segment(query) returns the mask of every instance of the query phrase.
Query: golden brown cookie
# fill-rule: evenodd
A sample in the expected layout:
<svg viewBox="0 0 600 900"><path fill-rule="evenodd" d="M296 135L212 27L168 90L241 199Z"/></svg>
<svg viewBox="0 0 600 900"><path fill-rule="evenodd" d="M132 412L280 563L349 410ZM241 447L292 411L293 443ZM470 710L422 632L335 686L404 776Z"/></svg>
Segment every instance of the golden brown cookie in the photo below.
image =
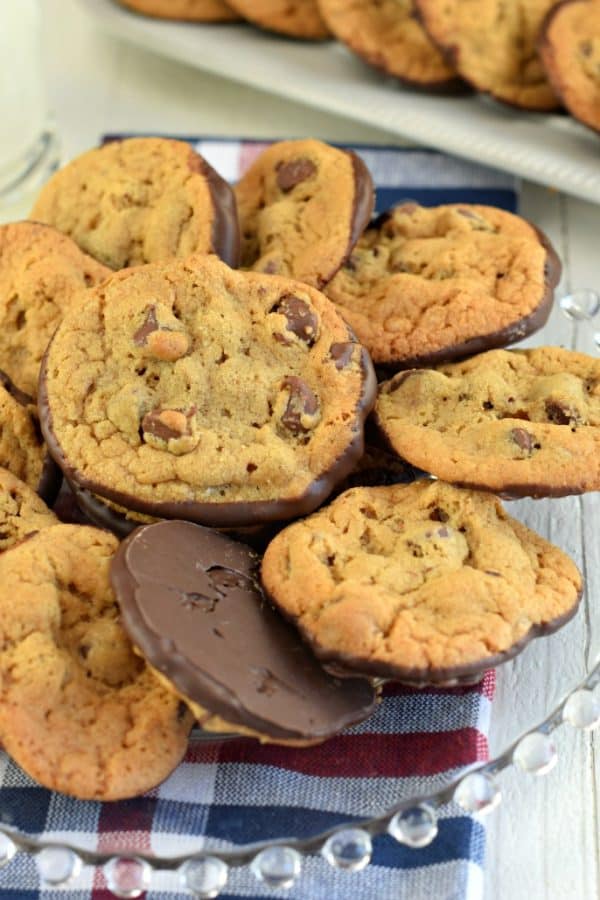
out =
<svg viewBox="0 0 600 900"><path fill-rule="evenodd" d="M600 0L565 0L551 8L543 24L539 39L539 52L547 75L553 88L571 114L585 125L600 132Z"/></svg>
<svg viewBox="0 0 600 900"><path fill-rule="evenodd" d="M367 169L359 156L311 139L307 140L278 142L266 149L243 176L235 188L242 235L242 266L265 273L290 276L320 289L331 279L349 254L371 217L374 201L373 182Z"/></svg>
<svg viewBox="0 0 600 900"><path fill-rule="evenodd" d="M31 218L50 224L73 239L82 250L113 270L195 253L214 253L231 265L237 265L239 250L239 230L233 193L229 186L187 142L160 138L132 138L106 144L82 154L54 175L43 188L32 210Z"/></svg>
<svg viewBox="0 0 600 900"><path fill-rule="evenodd" d="M384 0L375 4L370 0L319 0L320 10L329 28L337 38L368 63L390 74L415 87L423 87L429 90L450 90L462 84L455 71L444 59L441 53L431 41L415 16L412 0Z"/></svg>
<svg viewBox="0 0 600 900"><path fill-rule="evenodd" d="M547 111L558 108L559 102L548 81L536 49L536 43L543 18L556 0L453 0L415 0L416 9L430 37L461 76L478 90L491 94L496 99L514 106L532 110Z"/></svg>
<svg viewBox="0 0 600 900"><path fill-rule="evenodd" d="M117 0L123 5L139 13L158 18L198 22L221 22L238 20L236 13L222 0Z"/></svg>
<svg viewBox="0 0 600 900"><path fill-rule="evenodd" d="M363 423L374 402L375 384L371 361L329 301L315 289L287 279L234 271L210 256L117 272L98 289L89 290L87 303L63 321L51 343L42 368L40 403L44 432L51 451L70 481L127 509L159 518L182 518L219 527L247 526L293 517L313 510L351 469L363 451Z"/></svg>
<svg viewBox="0 0 600 900"><path fill-rule="evenodd" d="M295 622L321 660L357 672L422 684L442 683L478 674L518 653L532 638L556 630L575 613L581 592L581 574L566 554L506 514L498 500L491 495L462 490L443 483L422 480L409 485L352 489L313 515L284 529L270 544L263 559L262 580L268 594L284 614Z"/></svg>
<svg viewBox="0 0 600 900"><path fill-rule="evenodd" d="M409 462L448 482L519 496L558 496L600 490L600 359L556 347L545 347L518 351L494 350L462 362L431 369L415 369L401 372L381 385L375 413L377 423L394 450Z"/></svg>
<svg viewBox="0 0 600 900"><path fill-rule="evenodd" d="M50 458L40 432L37 411L33 399L18 389L4 373L0 371L0 467L5 468L39 494L46 503L52 504L60 487L60 472Z"/></svg>
<svg viewBox="0 0 600 900"><path fill-rule="evenodd" d="M42 529L58 523L56 516L30 487L6 469L0 467L0 552L4 551Z"/></svg>
<svg viewBox="0 0 600 900"><path fill-rule="evenodd" d="M276 32L290 37L311 40L323 40L331 36L321 15L318 0L228 0L229 5L242 17L252 23L264 29Z"/></svg>
<svg viewBox="0 0 600 900"><path fill-rule="evenodd" d="M119 610L109 583L109 563L118 546L116 538L105 532L84 526L56 525L42 531L0 556L0 738L6 750L29 775L45 787L84 799L111 800L135 796L157 785L175 768L185 752L192 716L174 694L164 689L134 651L119 623Z"/></svg>
<svg viewBox="0 0 600 900"><path fill-rule="evenodd" d="M376 691L366 679L337 679L326 673L293 628L266 602L258 583L258 556L248 547L211 530L188 522L170 521L139 528L121 544L111 564L111 579L121 610L123 625L133 642L159 676L188 704L204 730L247 734L266 742L305 746L323 741L375 711Z"/></svg>
<svg viewBox="0 0 600 900"><path fill-rule="evenodd" d="M41 359L52 335L66 310L72 307L77 295L88 287L98 284L111 274L110 270L82 252L74 242L53 228L33 222L25 221L0 226L0 368L26 392L36 397Z"/></svg>
<svg viewBox="0 0 600 900"><path fill-rule="evenodd" d="M538 229L514 214L489 206L457 204L426 208L407 201L379 217L363 234L346 263L324 290L370 353L375 363L393 368L435 364L514 342L542 327L550 314L554 288L560 279L561 265L548 239Z"/></svg>

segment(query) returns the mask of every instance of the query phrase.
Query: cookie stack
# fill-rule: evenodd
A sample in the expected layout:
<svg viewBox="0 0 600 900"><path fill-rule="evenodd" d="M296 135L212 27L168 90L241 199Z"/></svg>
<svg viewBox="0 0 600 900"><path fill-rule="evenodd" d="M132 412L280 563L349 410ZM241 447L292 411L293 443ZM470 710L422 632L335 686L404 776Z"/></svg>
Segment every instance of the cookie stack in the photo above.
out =
<svg viewBox="0 0 600 900"><path fill-rule="evenodd" d="M33 208L32 219L0 228L0 367L7 370L0 400L0 499L0 740L19 764L43 785L80 797L112 800L146 791L167 776L184 753L193 720L210 732L230 732L284 744L310 746L371 715L381 679L440 685L470 682L575 614L582 587L580 574L567 555L505 514L496 494L547 496L599 489L600 366L596 360L556 348L522 351L497 350L544 324L561 267L545 236L520 218L489 207L454 205L428 210L406 203L372 222L373 184L364 163L357 156L313 140L280 142L264 151L233 190L185 143L146 137L109 144L76 159L50 179Z"/></svg>
<svg viewBox="0 0 600 900"><path fill-rule="evenodd" d="M335 37L364 62L412 88L438 94L455 94L476 90L516 109L543 112L559 111L562 105L578 121L600 133L600 0L510 0L450 0L337 0L212 0L116 0L141 15L194 22L230 22L242 19L264 30L297 39L318 40Z"/></svg>

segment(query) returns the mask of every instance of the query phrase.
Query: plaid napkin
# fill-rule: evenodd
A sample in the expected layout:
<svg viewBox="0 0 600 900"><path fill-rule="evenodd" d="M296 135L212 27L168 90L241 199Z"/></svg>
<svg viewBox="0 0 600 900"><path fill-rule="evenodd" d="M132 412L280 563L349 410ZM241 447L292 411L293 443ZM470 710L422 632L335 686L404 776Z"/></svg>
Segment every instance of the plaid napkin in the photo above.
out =
<svg viewBox="0 0 600 900"><path fill-rule="evenodd" d="M224 848L275 837L304 836L381 812L403 797L424 793L454 778L463 767L488 758L487 733L495 678L491 671L478 686L448 690L415 690L395 685L386 687L383 701L371 719L316 748L294 749L260 745L248 739L209 744L192 740L186 758L166 782L143 798L114 804L77 801L37 787L0 751L0 819L29 834L93 849L177 855L206 848ZM320 857L307 857L297 884L289 891L269 889L258 883L247 867L232 870L221 898L289 898L293 900L479 900L482 896L485 835L482 825L451 804L442 809L438 837L426 848L415 850L401 846L388 836L376 837L371 865L357 873L334 870ZM369 167L378 186L378 211L409 197L427 205L454 201L488 203L514 210L518 194L512 177L431 151L355 146ZM110 900L102 871L87 868L66 888L41 888L34 860L20 852L0 874L0 900ZM225 177L234 182L265 145L259 142L191 139L199 151ZM182 900L186 897L175 873L154 873L147 900Z"/></svg>

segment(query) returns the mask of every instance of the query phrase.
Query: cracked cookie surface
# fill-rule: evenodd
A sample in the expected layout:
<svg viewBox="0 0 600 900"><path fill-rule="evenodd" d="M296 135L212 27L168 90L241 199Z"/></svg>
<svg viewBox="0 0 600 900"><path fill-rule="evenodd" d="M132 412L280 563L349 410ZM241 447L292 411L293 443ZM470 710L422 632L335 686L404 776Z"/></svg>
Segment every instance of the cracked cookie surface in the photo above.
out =
<svg viewBox="0 0 600 900"><path fill-rule="evenodd" d="M498 500L491 495L458 489L441 482L421 481L408 485L352 489L310 517L287 527L270 543L262 563L262 580L266 591L283 613L296 623L321 660L354 672L394 678L419 684L436 683L483 673L487 668L515 655L531 638L557 629L575 613L581 591L581 574L566 554L506 514Z"/></svg>
<svg viewBox="0 0 600 900"><path fill-rule="evenodd" d="M319 3L315 0L230 0L231 7L246 20L262 28L283 34L292 37L310 40L323 40L331 36L321 15Z"/></svg>
<svg viewBox="0 0 600 900"><path fill-rule="evenodd" d="M539 40L539 50L546 72L555 91L571 114L585 125L600 133L600 0L568 0L553 7L545 20Z"/></svg>
<svg viewBox="0 0 600 900"><path fill-rule="evenodd" d="M319 288L329 281L347 257L370 219L374 202L373 183L367 168L358 156L314 140L278 142L266 149L243 176L235 188L242 235L242 267L266 273L292 277Z"/></svg>
<svg viewBox="0 0 600 900"><path fill-rule="evenodd" d="M480 91L489 93L496 99L521 108L544 111L558 108L559 102L548 81L536 48L536 43L544 16L556 0L447 0L443 4L436 0L415 0L416 8L429 35L462 77Z"/></svg>
<svg viewBox="0 0 600 900"><path fill-rule="evenodd" d="M426 208L407 201L379 217L362 235L346 263L324 290L370 353L375 363L395 367L434 364L511 343L542 327L550 312L554 289L562 271L557 255L544 235L522 218L494 207L460 204Z"/></svg>
<svg viewBox="0 0 600 900"><path fill-rule="evenodd" d="M47 501L52 502L59 484L40 433L36 410L32 399L23 393L0 371L0 465L24 482Z"/></svg>
<svg viewBox="0 0 600 900"><path fill-rule="evenodd" d="M319 291L288 279L234 271L209 256L121 271L89 294L86 304L62 322L46 354L40 385L41 424L52 454L70 481L128 509L160 518L183 518L219 527L234 527L293 517L314 509L352 468L363 452L363 423L374 402L375 382L371 361L332 305Z"/></svg>
<svg viewBox="0 0 600 900"><path fill-rule="evenodd" d="M432 43L422 26L415 17L412 0L384 0L375 4L370 0L319 0L322 14L327 24L335 36L368 63L412 85L434 89L448 89L460 83L456 72L444 59L437 47Z"/></svg>
<svg viewBox="0 0 600 900"><path fill-rule="evenodd" d="M239 19L236 13L222 0L117 0L122 5L142 14L159 18L188 21L205 22L217 22L234 21Z"/></svg>
<svg viewBox="0 0 600 900"><path fill-rule="evenodd" d="M33 222L23 221L0 226L0 368L28 394L36 397L41 359L50 340L65 311L71 307L79 294L87 288L98 284L111 274L111 270L82 252L72 240L53 228Z"/></svg>
<svg viewBox="0 0 600 900"><path fill-rule="evenodd" d="M84 526L56 525L43 530L0 556L0 737L6 750L29 775L46 787L84 799L111 800L138 795L160 783L176 766L185 752L192 717L173 694L161 687L142 659L136 655L118 620L120 612L109 582L109 564L119 542L106 532Z"/></svg>
<svg viewBox="0 0 600 900"><path fill-rule="evenodd" d="M418 369L403 371L381 385L375 413L377 424L392 447L404 459L443 480L517 496L561 496L600 489L600 359L556 347L543 347L516 351L494 350L462 362L431 369Z"/></svg>
<svg viewBox="0 0 600 900"><path fill-rule="evenodd" d="M58 523L56 515L50 510L39 496L26 484L6 469L0 466L0 552L4 551L42 529Z"/></svg>
<svg viewBox="0 0 600 900"><path fill-rule="evenodd" d="M31 213L32 218L53 226L73 239L82 250L113 270L195 253L214 253L231 265L237 265L239 250L239 230L233 193L229 186L187 142L159 138L134 138L110 143L82 154L52 176L40 193Z"/></svg>

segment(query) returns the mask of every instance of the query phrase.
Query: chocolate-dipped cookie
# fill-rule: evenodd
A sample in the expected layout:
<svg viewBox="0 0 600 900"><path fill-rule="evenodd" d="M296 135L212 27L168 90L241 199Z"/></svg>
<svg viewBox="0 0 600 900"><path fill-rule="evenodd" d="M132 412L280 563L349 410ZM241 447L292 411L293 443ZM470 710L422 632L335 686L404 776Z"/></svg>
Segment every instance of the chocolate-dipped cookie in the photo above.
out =
<svg viewBox="0 0 600 900"><path fill-rule="evenodd" d="M398 78L409 85L430 90L448 92L464 86L453 67L446 61L440 51L431 41L415 15L412 0L385 0L375 3L370 0L319 0L321 12L328 26L336 37L370 65Z"/></svg>
<svg viewBox="0 0 600 900"><path fill-rule="evenodd" d="M357 155L314 140L276 142L264 151L243 176L235 188L242 235L242 266L259 272L290 276L320 289L330 280L347 257L369 221L373 210L374 198L373 182L365 165Z"/></svg>
<svg viewBox="0 0 600 900"><path fill-rule="evenodd" d="M125 270L89 292L86 304L62 322L50 345L43 364L39 395L42 426L50 450L70 481L126 509L158 518L182 518L217 527L231 528L287 519L313 510L351 470L363 451L363 423L375 399L375 379L370 359L331 304L319 291L287 279L233 271L209 256Z"/></svg>
<svg viewBox="0 0 600 900"><path fill-rule="evenodd" d="M135 653L119 622L119 610L109 583L109 563L119 543L112 535L94 528L54 524L0 555L0 738L5 749L28 774L45 787L83 799L112 800L139 795L157 785L177 766L185 751L192 718L184 704L159 684L146 665Z"/></svg>
<svg viewBox="0 0 600 900"><path fill-rule="evenodd" d="M561 264L547 237L527 221L506 211L489 206L457 204L426 208L407 201L377 218L359 240L347 262L324 290L370 353L374 363L391 369L436 364L514 342L542 327L550 314L554 288L560 278Z"/></svg>
<svg viewBox="0 0 600 900"><path fill-rule="evenodd" d="M412 369L400 373L381 385L374 418L390 446L404 459L447 482L503 493L510 496L558 496L600 490L600 359L554 346L518 351L494 350L462 362L431 369Z"/></svg>
<svg viewBox="0 0 600 900"><path fill-rule="evenodd" d="M42 190L31 212L31 218L50 224L73 239L83 251L113 270L197 253L215 254L234 267L239 261L239 229L233 192L229 186L187 142L158 138L132 138L113 142L82 154L52 176Z"/></svg>
<svg viewBox="0 0 600 900"><path fill-rule="evenodd" d="M415 0L415 7L430 37L461 76L478 90L488 93L496 99L514 106L530 110L549 111L559 107L559 102L548 81L536 49L536 42L544 16L556 0L446 0L442 3L437 0Z"/></svg>
<svg viewBox="0 0 600 900"><path fill-rule="evenodd" d="M82 252L75 243L55 229L35 222L23 221L0 226L0 369L17 382L23 391L36 397L41 359L51 337L66 310L72 307L77 297L87 288L98 284L111 274L110 270Z"/></svg>
<svg viewBox="0 0 600 900"><path fill-rule="evenodd" d="M547 75L556 93L573 117L600 133L600 0L564 0L550 9L542 26L538 44L538 49Z"/></svg>
<svg viewBox="0 0 600 900"><path fill-rule="evenodd" d="M555 631L576 613L582 586L580 573L566 554L506 514L498 500L491 495L458 489L438 481L421 480L409 485L351 489L308 518L286 527L269 545L262 563L262 582L270 599L297 625L322 661L349 672L392 678L419 685L436 684L482 676L487 669L516 655L532 638Z"/></svg>
<svg viewBox="0 0 600 900"><path fill-rule="evenodd" d="M111 580L121 608L122 622L134 644L165 683L184 699L205 731L246 733L267 742L306 745L322 741L373 713L377 694L367 679L337 679L327 674L299 637L298 633L265 601L257 581L258 557L246 546L193 523L174 521L141 527L122 543L111 566Z"/></svg>

